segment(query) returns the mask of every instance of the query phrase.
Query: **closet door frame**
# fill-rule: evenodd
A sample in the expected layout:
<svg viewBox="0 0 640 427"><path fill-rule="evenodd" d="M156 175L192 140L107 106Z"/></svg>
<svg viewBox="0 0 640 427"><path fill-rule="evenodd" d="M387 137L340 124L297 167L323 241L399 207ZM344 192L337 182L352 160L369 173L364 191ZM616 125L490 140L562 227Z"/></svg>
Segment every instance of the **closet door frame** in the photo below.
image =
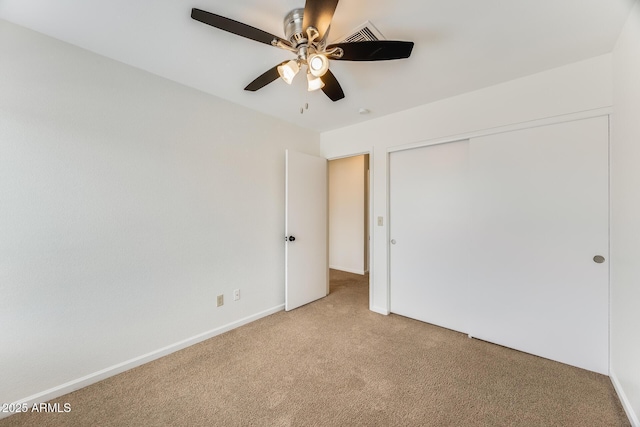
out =
<svg viewBox="0 0 640 427"><path fill-rule="evenodd" d="M550 125L597 117L605 117L609 118L612 113L612 109L608 107L593 110L533 120L525 122L493 127L489 129L485 129L430 139L420 140L413 143L404 144L388 148L386 154L386 158L387 172L386 176L387 184L387 194L386 201L387 207L386 214L390 224L391 218L390 177L390 159L392 153L411 149L472 139L485 136L537 127ZM386 276L386 307L387 313L391 313L391 304L390 299L392 282L391 284L391 229L387 226L386 262L388 267ZM607 283L610 283L610 272L608 272L608 278ZM610 202L608 208L610 212Z"/></svg>

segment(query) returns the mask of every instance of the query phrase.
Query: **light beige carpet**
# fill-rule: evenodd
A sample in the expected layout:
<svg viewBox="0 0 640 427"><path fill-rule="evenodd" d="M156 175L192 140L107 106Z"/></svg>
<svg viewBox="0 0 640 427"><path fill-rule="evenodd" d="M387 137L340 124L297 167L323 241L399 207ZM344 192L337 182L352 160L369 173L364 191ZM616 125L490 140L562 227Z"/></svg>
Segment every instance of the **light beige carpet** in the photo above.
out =
<svg viewBox="0 0 640 427"><path fill-rule="evenodd" d="M384 316L368 311L368 278L348 273L331 271L332 287L329 297L290 312L281 312L65 396L53 401L71 404L72 412L64 414L21 414L0 420L0 426L396 426L629 426L624 412L607 377L470 338L465 335L395 315Z"/></svg>

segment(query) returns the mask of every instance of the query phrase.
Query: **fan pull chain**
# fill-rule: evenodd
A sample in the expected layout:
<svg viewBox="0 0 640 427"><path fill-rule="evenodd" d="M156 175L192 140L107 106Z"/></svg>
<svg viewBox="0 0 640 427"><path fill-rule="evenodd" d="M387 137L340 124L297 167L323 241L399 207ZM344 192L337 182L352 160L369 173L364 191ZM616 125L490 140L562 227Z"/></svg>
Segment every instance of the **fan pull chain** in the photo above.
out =
<svg viewBox="0 0 640 427"><path fill-rule="evenodd" d="M309 92L305 90L303 98L304 104L304 105L300 107L300 113L301 115L304 114L305 110L308 110L309 108Z"/></svg>
<svg viewBox="0 0 640 427"><path fill-rule="evenodd" d="M309 93L307 90L304 97L305 99L304 109L301 106L301 114L303 114L305 109L306 110L308 110L309 106L308 101Z"/></svg>

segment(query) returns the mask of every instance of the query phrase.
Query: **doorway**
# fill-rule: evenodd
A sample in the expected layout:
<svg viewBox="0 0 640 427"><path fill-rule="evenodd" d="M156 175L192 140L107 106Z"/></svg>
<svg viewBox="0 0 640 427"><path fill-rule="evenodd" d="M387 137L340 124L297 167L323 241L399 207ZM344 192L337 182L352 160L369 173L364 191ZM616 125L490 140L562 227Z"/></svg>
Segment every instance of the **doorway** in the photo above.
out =
<svg viewBox="0 0 640 427"><path fill-rule="evenodd" d="M329 161L328 171L329 215L329 269L364 275L369 272L370 260L370 182L369 153Z"/></svg>

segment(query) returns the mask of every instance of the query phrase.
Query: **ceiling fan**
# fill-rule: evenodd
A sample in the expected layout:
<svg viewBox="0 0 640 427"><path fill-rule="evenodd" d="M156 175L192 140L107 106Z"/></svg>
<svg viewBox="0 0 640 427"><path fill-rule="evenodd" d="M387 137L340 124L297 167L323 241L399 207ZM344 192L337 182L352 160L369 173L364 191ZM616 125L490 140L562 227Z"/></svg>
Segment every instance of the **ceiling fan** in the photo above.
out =
<svg viewBox="0 0 640 427"><path fill-rule="evenodd" d="M408 58L411 54L414 42L381 40L327 44L326 40L328 35L332 19L339 0L306 0L305 7L295 9L288 13L284 20L284 29L286 40L246 24L218 15L195 8L192 9L191 18L231 33L295 53L297 58L277 65L259 76L244 89L248 91L257 91L280 77L289 84L300 70L306 66L309 91L321 89L334 102L344 98L344 93L336 78L329 68L329 60L362 61L378 61Z"/></svg>

